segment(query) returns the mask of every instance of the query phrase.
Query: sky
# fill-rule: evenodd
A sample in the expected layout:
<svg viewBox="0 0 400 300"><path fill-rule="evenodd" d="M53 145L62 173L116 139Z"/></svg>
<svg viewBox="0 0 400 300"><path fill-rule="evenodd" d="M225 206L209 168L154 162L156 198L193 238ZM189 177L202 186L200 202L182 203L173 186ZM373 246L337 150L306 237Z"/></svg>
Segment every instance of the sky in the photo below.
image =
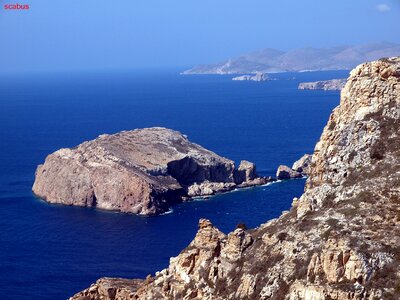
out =
<svg viewBox="0 0 400 300"><path fill-rule="evenodd" d="M337 0L333 1L307 0L126 0L105 1L95 0L20 0L16 2L9 0L0 0L0 73L37 72L81 70L163 68L170 67L188 67L200 63L213 63L251 51L267 48L286 50L303 47L326 47L342 45L356 45L383 41L400 43L400 0ZM5 4L29 4L29 10L5 10Z"/></svg>

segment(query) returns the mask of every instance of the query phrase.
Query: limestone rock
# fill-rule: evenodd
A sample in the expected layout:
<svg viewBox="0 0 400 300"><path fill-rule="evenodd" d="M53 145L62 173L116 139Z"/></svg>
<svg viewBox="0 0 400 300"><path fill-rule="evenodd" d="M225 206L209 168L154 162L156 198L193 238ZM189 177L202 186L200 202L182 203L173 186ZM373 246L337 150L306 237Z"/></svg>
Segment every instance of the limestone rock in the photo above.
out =
<svg viewBox="0 0 400 300"><path fill-rule="evenodd" d="M47 157L44 164L38 166L32 191L39 197L51 203L57 203L98 208L145 215L166 212L170 206L181 201L189 196L202 196L230 190L249 179L256 179L255 166L250 163L244 163L236 171L233 161L222 157L196 144L192 143L181 133L169 129L156 127L122 132L111 135L102 135L94 140L83 143L74 148L58 150ZM241 181L234 178L237 172L245 174Z"/></svg>
<svg viewBox="0 0 400 300"><path fill-rule="evenodd" d="M256 173L256 167L254 163L248 161L242 160L237 170L234 175L235 181L236 183L240 183L248 181L253 180L258 177Z"/></svg>
<svg viewBox="0 0 400 300"><path fill-rule="evenodd" d="M312 159L312 155L308 154L305 154L298 160L293 164L292 169L302 174L303 175L308 175L310 170Z"/></svg>
<svg viewBox="0 0 400 300"><path fill-rule="evenodd" d="M354 70L341 94L341 103L333 112L315 149L304 194L294 202L290 211L252 230L237 229L225 236L207 220L201 220L196 238L176 257L171 259L169 267L142 283L139 288L132 284L135 299L192 299L223 300L230 299L346 300L399 299L400 264L400 151L398 146L400 142L400 58L389 58L361 65ZM95 290L96 296L100 297L99 291ZM80 292L73 300L79 299ZM113 299L101 296L106 300Z"/></svg>
<svg viewBox="0 0 400 300"><path fill-rule="evenodd" d="M77 294L71 299L80 300L97 300L110 299L114 300L133 299L136 292L139 287L143 282L143 280L134 279L132 280L128 279L116 278L100 278L96 283L92 285L87 289Z"/></svg>
<svg viewBox="0 0 400 300"><path fill-rule="evenodd" d="M302 176L302 174L300 172L293 170L287 166L283 165L280 165L277 170L277 171L276 175L277 179L281 180L297 178L301 178Z"/></svg>
<svg viewBox="0 0 400 300"><path fill-rule="evenodd" d="M400 99L399 86L400 68L397 57L393 59L383 59L376 62L362 65L353 70L347 83L341 94L341 104L332 113L321 137L315 148L315 152L313 156L313 166L310 172L305 194L300 198L301 214L311 209L317 209L326 201L334 198L334 203L350 197L369 198L379 190L395 190L399 178L396 164L398 153L395 146L398 142L398 133L396 129L399 123L400 110L399 105Z"/></svg>
<svg viewBox="0 0 400 300"><path fill-rule="evenodd" d="M237 228L237 229L228 235L226 243L221 252L223 257L229 260L236 260L241 258L245 250L253 243L253 239L251 235L247 232L241 228Z"/></svg>
<svg viewBox="0 0 400 300"><path fill-rule="evenodd" d="M236 184L232 182L227 183L219 182L212 182L206 181L199 184L195 183L187 187L187 193L189 197L193 197L210 196L219 193L221 193L229 191L236 186Z"/></svg>
<svg viewBox="0 0 400 300"><path fill-rule="evenodd" d="M300 178L304 176L307 176L310 170L312 158L312 155L306 154L305 154L298 160L293 164L292 168L288 168L290 167L284 165L280 165L277 170L276 175L277 179L282 180L292 179L296 178Z"/></svg>

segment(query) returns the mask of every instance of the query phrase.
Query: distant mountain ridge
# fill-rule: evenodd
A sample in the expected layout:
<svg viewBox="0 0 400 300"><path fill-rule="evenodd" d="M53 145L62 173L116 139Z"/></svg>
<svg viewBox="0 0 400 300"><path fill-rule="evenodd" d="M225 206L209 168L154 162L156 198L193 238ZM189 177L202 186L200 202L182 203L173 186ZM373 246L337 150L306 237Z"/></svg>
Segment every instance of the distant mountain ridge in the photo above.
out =
<svg viewBox="0 0 400 300"><path fill-rule="evenodd" d="M362 62L371 61L384 57L391 57L400 55L400 44L384 42L355 46L341 46L329 48L301 48L288 51L287 52L269 48L247 54L218 63L197 65L191 69L185 71L181 74L238 74L261 73L293 72L312 71L339 70L350 70Z"/></svg>

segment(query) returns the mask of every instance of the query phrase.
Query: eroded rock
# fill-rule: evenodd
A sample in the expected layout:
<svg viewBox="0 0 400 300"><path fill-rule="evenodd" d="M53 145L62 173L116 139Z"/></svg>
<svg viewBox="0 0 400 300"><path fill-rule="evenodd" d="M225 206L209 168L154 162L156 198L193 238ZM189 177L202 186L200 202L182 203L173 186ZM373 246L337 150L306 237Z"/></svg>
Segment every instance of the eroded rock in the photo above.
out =
<svg viewBox="0 0 400 300"><path fill-rule="evenodd" d="M304 154L300 159L295 162L294 163L292 167L293 170L298 172L305 176L309 174L311 166L312 159L312 155L308 154Z"/></svg>
<svg viewBox="0 0 400 300"><path fill-rule="evenodd" d="M298 178L301 178L302 176L303 175L299 172L292 169L287 166L283 165L280 165L277 170L277 171L276 175L277 179L282 180Z"/></svg>
<svg viewBox="0 0 400 300"><path fill-rule="evenodd" d="M206 220L201 220L198 232L193 242L175 258L171 259L169 267L145 282L135 292L135 299L204 299L215 300L238 299L345 300L398 299L400 276L400 151L398 146L400 142L400 58L391 58L361 65L351 72L351 76L342 92L340 105L334 110L315 149L304 195L294 201L291 211L252 230L237 229L226 236Z"/></svg>
<svg viewBox="0 0 400 300"><path fill-rule="evenodd" d="M171 205L179 202L188 197L209 195L234 189L237 184L257 185L268 179L256 176L254 163L243 161L237 171L233 161L222 157L196 144L192 143L183 135L179 132L164 128L148 128L129 131L125 131L111 135L102 135L94 140L83 143L74 148L58 150L47 157L44 164L38 166L32 191L39 197L51 203L82 206L139 214L155 214L167 211ZM241 174L240 179L235 175Z"/></svg>

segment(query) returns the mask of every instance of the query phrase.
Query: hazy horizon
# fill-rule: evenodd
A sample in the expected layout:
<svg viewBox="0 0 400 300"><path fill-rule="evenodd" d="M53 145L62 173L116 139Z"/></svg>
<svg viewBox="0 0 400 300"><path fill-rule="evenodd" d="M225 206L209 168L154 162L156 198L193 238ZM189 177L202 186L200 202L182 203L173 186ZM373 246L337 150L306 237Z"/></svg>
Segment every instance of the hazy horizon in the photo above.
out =
<svg viewBox="0 0 400 300"><path fill-rule="evenodd" d="M31 9L23 11L9 11L4 9L5 1L1 1L0 19L2 47L0 49L0 73L10 73L48 71L55 72L78 70L139 69L148 68L184 68L198 64L218 62L226 59L266 48L272 48L285 51L307 47L323 48L347 45L358 45L382 42L400 43L400 28L397 23L400 10L400 2L392 0L382 1L364 0L325 2L310 0L295 2L287 0L272 3L259 0L254 0L251 4L244 2L222 0L217 3L210 0L189 3L177 0L168 1L154 0L141 3L124 0L112 5L91 0L83 2L76 0L57 2L46 0L32 0L27 2Z"/></svg>

